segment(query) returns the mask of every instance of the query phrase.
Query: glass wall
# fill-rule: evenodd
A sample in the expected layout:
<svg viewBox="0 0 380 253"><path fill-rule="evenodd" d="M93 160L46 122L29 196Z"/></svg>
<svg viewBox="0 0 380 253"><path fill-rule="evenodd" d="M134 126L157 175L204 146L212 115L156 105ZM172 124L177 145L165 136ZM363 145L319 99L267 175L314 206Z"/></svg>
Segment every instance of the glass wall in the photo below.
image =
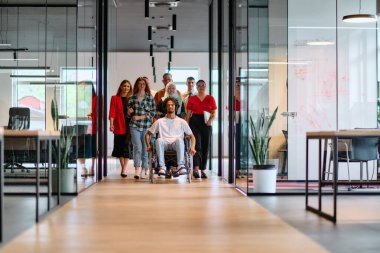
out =
<svg viewBox="0 0 380 253"><path fill-rule="evenodd" d="M5 208L3 229L5 241L19 233L18 228L29 226L42 215L58 204L58 184L63 195L74 195L96 181L94 175L96 170L91 166L97 154L94 149L96 128L96 73L95 53L96 49L96 35L95 30L96 14L95 1L89 0L78 8L77 1L64 1L57 7L57 1L27 1L8 1L0 4L0 77L3 91L0 95L0 117L4 132L4 170L1 170L4 181L4 204ZM25 212L14 217L14 210ZM53 141L50 145L48 139Z"/></svg>
<svg viewBox="0 0 380 253"><path fill-rule="evenodd" d="M245 192L247 192L248 183L247 179L248 171L248 115L247 111L248 109L248 85L249 81L248 60L248 25L247 27L248 19L248 2L244 0L245 1L237 1L235 6L236 12L236 24L235 43L236 45L235 60L236 67L235 68L236 77L235 84L234 116L235 120L235 150L236 186Z"/></svg>
<svg viewBox="0 0 380 253"><path fill-rule="evenodd" d="M277 113L269 132L268 163L275 165L277 172L277 185L276 192L305 192L302 182L305 178L305 150L306 132L361 128L376 128L378 117L377 44L376 22L356 24L343 22L343 16L360 12L376 14L376 1L364 1L360 4L359 0L345 1L325 0L321 2L298 0L249 0L248 5L248 18L247 22L248 40L248 68L240 70L240 94L247 94L247 113L243 113L248 121L256 122L261 116L267 124L277 107ZM253 153L253 148L249 146L247 161L249 170L247 179L248 193L256 193L251 169L256 162ZM312 157L310 163L311 179L317 179L317 157ZM242 130L242 140L253 141L253 129ZM353 169L353 178L358 178L359 169ZM235 37L238 45L240 33L238 29ZM236 8L238 28L240 9ZM317 153L316 147L311 147L310 153ZM341 179L347 179L347 173L341 173ZM237 68L241 57L236 53ZM344 171L346 165L342 164L339 169ZM244 189L243 184L237 182L238 187ZM246 87L243 81L246 77L248 81ZM241 179L241 174L237 173L237 179ZM248 127L253 127L249 122ZM239 151L239 155L245 156Z"/></svg>

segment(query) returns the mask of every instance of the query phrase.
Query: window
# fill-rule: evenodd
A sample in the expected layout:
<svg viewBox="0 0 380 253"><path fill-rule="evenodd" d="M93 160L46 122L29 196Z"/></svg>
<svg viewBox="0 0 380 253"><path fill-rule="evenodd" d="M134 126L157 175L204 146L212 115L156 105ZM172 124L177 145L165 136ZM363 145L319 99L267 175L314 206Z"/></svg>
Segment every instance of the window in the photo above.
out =
<svg viewBox="0 0 380 253"><path fill-rule="evenodd" d="M196 82L199 78L199 68L171 68L170 71L167 69L165 71L170 73L172 76L173 81L176 85L177 89L178 90L182 93L186 92L187 90L186 82L187 78L191 76L194 77L194 78Z"/></svg>

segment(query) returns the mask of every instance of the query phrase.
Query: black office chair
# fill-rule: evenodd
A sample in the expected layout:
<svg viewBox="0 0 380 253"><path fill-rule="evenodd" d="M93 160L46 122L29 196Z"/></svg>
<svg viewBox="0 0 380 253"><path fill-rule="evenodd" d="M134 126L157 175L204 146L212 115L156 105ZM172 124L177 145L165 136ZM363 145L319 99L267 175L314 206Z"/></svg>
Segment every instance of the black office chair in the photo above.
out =
<svg viewBox="0 0 380 253"><path fill-rule="evenodd" d="M29 129L30 125L30 110L29 108L21 107L11 107L9 110L9 114L8 129L17 130Z"/></svg>
<svg viewBox="0 0 380 253"><path fill-rule="evenodd" d="M287 162L288 148L287 150L288 140L288 131L286 130L282 130L282 132L284 136L285 140L285 144L284 144L283 148L280 149L276 152L283 153L282 166L281 170L279 174L281 177L282 178L287 175L287 169L286 171Z"/></svg>
<svg viewBox="0 0 380 253"><path fill-rule="evenodd" d="M5 139L5 159L6 163L4 166L5 169L11 169L11 173L14 173L14 168L19 168L23 171L27 168L22 165L22 163L31 160L30 155L31 157L30 151L32 143L27 139L10 138L12 139ZM29 129L30 125L30 109L22 107L13 107L9 109L9 119L7 128L11 130L22 130Z"/></svg>
<svg viewBox="0 0 380 253"><path fill-rule="evenodd" d="M370 161L378 160L379 155L378 154L378 147L379 139L376 137L359 137L361 138L343 139L339 140L338 145L338 162L347 162L347 167L348 179L351 183L350 170L350 162L360 162L360 182L363 178L363 163L366 163L367 182L369 182L369 178L368 163ZM333 156L331 154L328 170L326 173L327 175L327 180L329 180L329 176L331 173L330 168Z"/></svg>

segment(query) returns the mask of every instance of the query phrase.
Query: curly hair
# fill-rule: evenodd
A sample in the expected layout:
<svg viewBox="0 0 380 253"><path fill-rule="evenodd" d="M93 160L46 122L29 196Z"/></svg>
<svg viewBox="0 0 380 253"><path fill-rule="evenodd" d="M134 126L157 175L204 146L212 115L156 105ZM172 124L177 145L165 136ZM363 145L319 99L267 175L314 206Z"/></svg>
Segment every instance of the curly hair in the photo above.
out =
<svg viewBox="0 0 380 253"><path fill-rule="evenodd" d="M172 97L167 97L163 102L163 109L164 113L167 113L167 104L170 100L171 101L174 103L175 107L175 113L178 107L179 107L179 103L178 103L177 99L176 99Z"/></svg>

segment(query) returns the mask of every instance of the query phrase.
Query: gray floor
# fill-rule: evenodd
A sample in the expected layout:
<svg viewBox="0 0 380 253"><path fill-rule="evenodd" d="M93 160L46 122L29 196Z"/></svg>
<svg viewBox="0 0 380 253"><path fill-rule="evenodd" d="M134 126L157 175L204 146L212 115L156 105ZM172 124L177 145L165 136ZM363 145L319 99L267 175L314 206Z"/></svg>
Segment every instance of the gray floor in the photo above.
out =
<svg viewBox="0 0 380 253"><path fill-rule="evenodd" d="M20 234L25 230L29 228L35 224L35 218L36 214L35 210L36 206L36 200L35 196L6 196L4 197L3 236L3 241L0 245L0 248L5 244ZM47 214L47 206L46 197L41 196L39 201L40 205L40 217L43 218L43 216ZM65 203L73 198L73 196L61 196L62 203ZM52 199L52 206L53 210L56 205L54 200L54 196Z"/></svg>
<svg viewBox="0 0 380 253"><path fill-rule="evenodd" d="M305 210L305 196L256 196L251 198L268 210L281 218L286 222L312 239L324 247L331 252L348 253L346 252L376 253L380 252L380 196L338 196L338 211L337 215L338 221L336 225L331 222L319 217L315 214ZM326 210L331 210L331 199L326 198L324 202Z"/></svg>

